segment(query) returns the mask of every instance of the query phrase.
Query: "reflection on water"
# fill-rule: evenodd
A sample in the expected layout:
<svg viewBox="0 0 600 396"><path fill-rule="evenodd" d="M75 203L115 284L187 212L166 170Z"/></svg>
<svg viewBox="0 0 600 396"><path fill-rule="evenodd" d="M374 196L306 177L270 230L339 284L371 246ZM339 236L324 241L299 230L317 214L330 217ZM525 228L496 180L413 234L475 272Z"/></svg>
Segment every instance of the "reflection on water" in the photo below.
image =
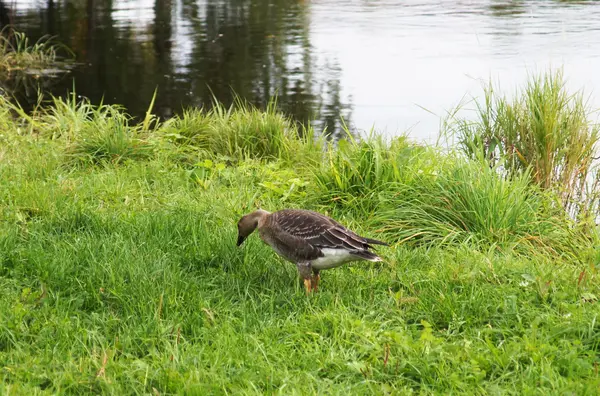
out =
<svg viewBox="0 0 600 396"><path fill-rule="evenodd" d="M282 110L303 122L315 119L318 127L328 126L330 131L340 131L340 114L348 115L350 108L346 98L340 97L339 68L332 67L320 69L320 78L315 77L310 38L307 6L295 0L203 1L179 0L141 0L119 1L104 0L70 1L52 1L21 0L17 2L3 1L9 11L5 19L35 39L45 34L56 35L74 51L82 65L73 72L77 92L97 103L103 99L107 102L124 104L136 117L143 115L157 86L159 93L155 107L157 114L167 117L187 106L209 106L214 96L220 101L231 104L235 93L259 106L264 106L275 94ZM72 80L69 76L53 86L53 92L62 94L72 87Z"/></svg>
<svg viewBox="0 0 600 396"><path fill-rule="evenodd" d="M388 0L149 0L0 0L0 24L11 23L35 39L47 33L56 35L73 49L82 65L72 72L77 92L97 102L102 100L124 104L134 115L143 115L156 87L160 90L155 108L159 115L168 116L189 105L209 105L212 95L228 104L232 99L232 90L261 107L276 93L281 109L302 121L316 119L317 127L340 132L340 116L359 130L368 130L372 125L391 134L412 128L412 136L426 140L436 136L440 120L422 108L441 116L467 93L480 94L481 80L495 79L510 91L524 81L528 73L564 65L565 73L574 89L585 88L588 93L600 86L600 9L594 1L520 0L416 0L410 1ZM67 76L51 87L54 93L62 94L72 87L72 80Z"/></svg>

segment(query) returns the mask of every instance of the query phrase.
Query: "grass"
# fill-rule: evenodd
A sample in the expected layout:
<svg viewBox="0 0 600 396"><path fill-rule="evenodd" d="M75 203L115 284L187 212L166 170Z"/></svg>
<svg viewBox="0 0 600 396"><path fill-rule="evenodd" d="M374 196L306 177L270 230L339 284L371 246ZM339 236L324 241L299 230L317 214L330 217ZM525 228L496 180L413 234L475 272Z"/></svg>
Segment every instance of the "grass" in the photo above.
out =
<svg viewBox="0 0 600 396"><path fill-rule="evenodd" d="M308 134L298 139L294 126L272 109L264 113L241 103L209 112L195 110L162 124L152 117L150 103L147 119L135 125L119 107L57 99L47 107L18 119L19 107L1 102L0 163L0 394L102 394L538 394L594 394L600 386L598 352L600 346L597 229L570 218L561 205L558 191L538 185L529 173L504 174L487 162L412 144L402 137L387 141L377 136L332 145ZM240 248L235 247L237 219L259 205L271 211L286 207L303 207L326 212L364 235L387 240L393 246L379 249L385 263L356 263L323 273L319 293L306 297L293 266L282 261L254 235Z"/></svg>
<svg viewBox="0 0 600 396"><path fill-rule="evenodd" d="M71 53L65 46L55 42L52 37L44 36L34 43L31 43L25 33L14 30L9 27L4 27L0 33L0 74L4 74L3 78L9 78L16 74L25 73L43 75L46 69L55 68L65 62L58 53L63 52Z"/></svg>
<svg viewBox="0 0 600 396"><path fill-rule="evenodd" d="M574 260L581 245L571 242L579 237L572 231L573 225L561 212L551 208L551 201L543 192L531 187L527 175L506 179L498 176L496 169L474 162L458 162L436 177L419 177L418 181L410 185L402 184L396 193L389 193L384 206L377 212L377 220L390 236L396 236L407 242L435 246L469 243L530 253L535 248L538 256L545 251L552 256L565 254Z"/></svg>
<svg viewBox="0 0 600 396"><path fill-rule="evenodd" d="M596 165L593 161L600 138L600 127L590 119L591 112L581 91L571 95L566 89L562 71L532 77L524 90L516 94L513 101L498 94L491 85L486 88L484 100L477 103L476 120L461 118L452 120L448 133L457 138L458 145L470 158L486 158L492 165L501 163L509 173L520 173L531 170L530 175L535 183L546 189L556 189L560 194L563 205L575 216L589 209L589 204L598 198L593 194L584 195L590 183L597 184Z"/></svg>
<svg viewBox="0 0 600 396"><path fill-rule="evenodd" d="M375 135L366 140L357 141L353 139L340 141L335 149L328 150L324 159L314 172L315 180L323 195L326 200L332 199L345 206L352 206L357 202L373 201L368 198L388 190L398 183L409 184L415 179L415 173L428 173L434 169L432 151L428 151L421 147L409 143L406 137L402 136L395 138L390 142L386 142L382 136ZM437 163L435 167L442 167L441 163Z"/></svg>
<svg viewBox="0 0 600 396"><path fill-rule="evenodd" d="M37 41L32 43L25 33L17 31L11 26L7 25L0 30L0 91L18 95L22 98L28 97L27 101L34 101L36 96L48 89L51 85L58 81L57 77L69 72L75 58L74 53L64 45L55 41L54 37L46 36L42 37Z"/></svg>
<svg viewBox="0 0 600 396"><path fill-rule="evenodd" d="M192 109L185 111L181 117L175 117L167 122L162 130L169 139L180 146L191 147L193 151L202 151L204 155L211 156L217 155L230 160L243 160L248 158L289 161L304 156L305 161L312 161L319 152L323 143L321 139L317 139L312 129L308 128L300 130L297 124L280 113L276 109L276 100L270 101L265 110L260 110L238 98L228 108L216 101L208 112L201 109Z"/></svg>

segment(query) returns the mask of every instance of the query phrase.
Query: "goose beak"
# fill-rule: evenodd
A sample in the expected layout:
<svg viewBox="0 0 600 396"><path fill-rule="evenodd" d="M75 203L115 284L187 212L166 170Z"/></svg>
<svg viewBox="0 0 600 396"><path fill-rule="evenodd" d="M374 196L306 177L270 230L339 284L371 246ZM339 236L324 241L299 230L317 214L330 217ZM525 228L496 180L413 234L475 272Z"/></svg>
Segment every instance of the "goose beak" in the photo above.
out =
<svg viewBox="0 0 600 396"><path fill-rule="evenodd" d="M246 238L241 235L238 235L237 244L238 247L243 243Z"/></svg>

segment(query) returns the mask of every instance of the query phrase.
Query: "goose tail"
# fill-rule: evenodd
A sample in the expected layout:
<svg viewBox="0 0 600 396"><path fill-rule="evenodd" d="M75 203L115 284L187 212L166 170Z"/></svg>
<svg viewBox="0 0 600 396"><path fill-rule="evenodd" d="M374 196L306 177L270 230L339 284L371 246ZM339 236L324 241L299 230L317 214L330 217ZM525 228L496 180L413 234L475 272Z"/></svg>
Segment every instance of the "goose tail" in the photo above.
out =
<svg viewBox="0 0 600 396"><path fill-rule="evenodd" d="M376 254L372 252L365 250L361 250L363 251L358 251L352 252L352 254L361 258L368 261L375 262L380 262L384 260Z"/></svg>

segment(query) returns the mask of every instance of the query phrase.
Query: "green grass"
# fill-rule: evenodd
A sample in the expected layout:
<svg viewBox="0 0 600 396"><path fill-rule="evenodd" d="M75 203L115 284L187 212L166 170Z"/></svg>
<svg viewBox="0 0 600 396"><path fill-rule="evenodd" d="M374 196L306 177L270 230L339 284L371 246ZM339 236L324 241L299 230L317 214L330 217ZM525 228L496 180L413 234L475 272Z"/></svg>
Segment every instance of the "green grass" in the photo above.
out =
<svg viewBox="0 0 600 396"><path fill-rule="evenodd" d="M332 199L345 206L354 206L360 203L377 201L376 195L389 190L399 183L410 184L424 173L429 174L435 170L443 167L442 162L435 158L436 153L432 150L428 151L423 147L409 143L406 137L402 136L394 138L388 143L382 136L374 135L366 140L357 141L353 139L340 141L336 147L330 147L320 165L314 171L315 180L322 193L323 198L327 201Z"/></svg>
<svg viewBox="0 0 600 396"><path fill-rule="evenodd" d="M210 110L192 109L185 111L181 117L175 117L168 121L162 129L163 135L179 146L201 152L206 156L218 156L230 160L259 159L288 161L303 157L305 162L313 161L322 149L322 139L317 138L312 128L302 128L276 110L276 101L270 101L265 110L261 111L237 97L233 104L228 108L215 101Z"/></svg>
<svg viewBox="0 0 600 396"><path fill-rule="evenodd" d="M573 94L567 91L562 72L558 71L532 77L524 89L516 93L515 98L511 100L497 93L491 85L486 88L483 100L477 102L476 120L462 118L452 119L447 133L456 139L459 147L471 158L485 158L493 165L501 163L509 173L522 173L528 170L532 181L546 189L554 189L560 194L563 205L574 215L587 215L591 204L597 200L597 194L592 192L597 182L597 165L593 161L600 138L600 128L591 118L591 111L582 92Z"/></svg>
<svg viewBox="0 0 600 396"><path fill-rule="evenodd" d="M453 245L467 243L486 248L506 249L527 253L536 250L535 254L566 255L575 261L582 246L577 240L584 237L572 221L566 218L563 211L552 207L553 202L547 194L531 186L526 175L507 179L499 176L496 168L490 168L480 163L459 161L437 176L420 176L413 184L401 184L389 190L375 217L376 222L390 235L412 244L423 244L438 247L446 244Z"/></svg>
<svg viewBox="0 0 600 396"><path fill-rule="evenodd" d="M17 31L9 27L4 27L0 33L0 73L3 79L10 78L17 74L28 73L38 75L44 75L48 71L44 69L56 68L65 62L60 55L61 52L66 52L72 55L71 51L63 45L54 41L52 37L44 36L34 43L31 43L28 37L22 32Z"/></svg>
<svg viewBox="0 0 600 396"><path fill-rule="evenodd" d="M57 77L69 72L74 63L75 57L74 53L63 44L56 42L54 37L45 36L33 43L25 33L17 31L12 26L8 25L0 30L0 90L3 94L7 92L12 95L18 95L22 98L27 96L29 101L34 99L58 81Z"/></svg>
<svg viewBox="0 0 600 396"><path fill-rule="evenodd" d="M0 138L0 394L408 394L595 394L600 384L598 369L600 294L596 229L575 221L561 207L559 194L531 183L528 173L508 177L487 164L399 139L387 142L376 136L334 147L309 134L298 139L295 127L272 109L263 113L246 105L209 112L194 110L162 125L150 115L137 126L117 107L56 99L49 107L18 119L19 108L2 101L0 123L7 126ZM258 206L272 211L285 207L304 207L328 213L362 234L392 243L379 249L385 263L358 263L323 272L319 293L306 297L293 265L283 262L253 234L242 248L235 247L237 219Z"/></svg>

